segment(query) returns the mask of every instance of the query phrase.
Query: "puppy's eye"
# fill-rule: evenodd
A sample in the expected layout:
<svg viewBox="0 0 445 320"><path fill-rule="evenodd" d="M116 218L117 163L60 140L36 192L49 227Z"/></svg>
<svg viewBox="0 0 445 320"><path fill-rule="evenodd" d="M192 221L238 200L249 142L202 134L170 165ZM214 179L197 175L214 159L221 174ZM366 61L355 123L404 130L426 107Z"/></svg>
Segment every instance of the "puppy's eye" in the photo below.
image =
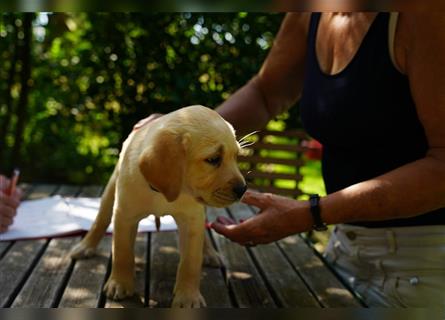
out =
<svg viewBox="0 0 445 320"><path fill-rule="evenodd" d="M215 157L207 158L205 161L211 165L216 167L220 165L222 158L221 160L221 156L217 156Z"/></svg>

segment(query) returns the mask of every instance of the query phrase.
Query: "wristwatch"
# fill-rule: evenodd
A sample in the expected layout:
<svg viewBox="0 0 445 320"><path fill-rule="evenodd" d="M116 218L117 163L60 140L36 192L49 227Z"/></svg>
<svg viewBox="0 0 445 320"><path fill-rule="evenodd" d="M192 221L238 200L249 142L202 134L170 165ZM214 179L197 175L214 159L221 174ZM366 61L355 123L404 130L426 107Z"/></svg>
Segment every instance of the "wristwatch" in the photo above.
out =
<svg viewBox="0 0 445 320"><path fill-rule="evenodd" d="M327 225L323 222L321 218L319 202L321 197L317 194L311 194L309 199L310 205L310 210L313 220L313 229L317 231L326 231L327 229Z"/></svg>

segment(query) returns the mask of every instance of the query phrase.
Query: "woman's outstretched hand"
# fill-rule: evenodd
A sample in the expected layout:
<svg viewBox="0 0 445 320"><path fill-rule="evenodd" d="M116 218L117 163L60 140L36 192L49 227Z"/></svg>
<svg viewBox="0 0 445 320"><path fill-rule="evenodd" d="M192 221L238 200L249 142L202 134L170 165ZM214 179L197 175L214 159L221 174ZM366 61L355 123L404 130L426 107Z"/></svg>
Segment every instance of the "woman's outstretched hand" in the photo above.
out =
<svg viewBox="0 0 445 320"><path fill-rule="evenodd" d="M248 219L237 223L229 218L220 216L210 225L213 229L231 240L240 244L250 246L258 244L266 244L284 238L289 235L310 230L312 226L312 219L310 213L308 201L300 201L268 193L261 193L248 190L244 195L241 201L245 203L260 208L259 213Z"/></svg>

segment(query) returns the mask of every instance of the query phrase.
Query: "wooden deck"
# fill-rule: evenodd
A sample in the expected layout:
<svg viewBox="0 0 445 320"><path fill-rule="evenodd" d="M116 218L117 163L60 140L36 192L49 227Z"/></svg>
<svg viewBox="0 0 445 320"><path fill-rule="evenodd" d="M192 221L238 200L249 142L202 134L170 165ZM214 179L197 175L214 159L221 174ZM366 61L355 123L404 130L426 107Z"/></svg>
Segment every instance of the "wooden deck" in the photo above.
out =
<svg viewBox="0 0 445 320"><path fill-rule="evenodd" d="M73 261L66 256L71 247L80 240L81 236L35 240L0 242L0 307L166 307L170 305L175 278L177 264L179 259L175 232L139 233L136 243L136 294L133 298L118 302L107 299L101 291L110 270L111 236L105 236L98 249L98 256L88 260ZM363 306L360 302L336 277L324 263L313 249L298 235L292 236L276 243L247 248L238 245L211 231L209 234L218 251L222 254L225 260L225 268L203 268L201 291L209 307L234 308L243 307L328 307ZM28 199L35 199L57 194L65 196L100 196L103 187L91 186L85 187L39 184L23 186ZM227 215L238 219L253 215L253 210L245 205L237 204L227 209L208 209L208 217L211 222L216 215Z"/></svg>

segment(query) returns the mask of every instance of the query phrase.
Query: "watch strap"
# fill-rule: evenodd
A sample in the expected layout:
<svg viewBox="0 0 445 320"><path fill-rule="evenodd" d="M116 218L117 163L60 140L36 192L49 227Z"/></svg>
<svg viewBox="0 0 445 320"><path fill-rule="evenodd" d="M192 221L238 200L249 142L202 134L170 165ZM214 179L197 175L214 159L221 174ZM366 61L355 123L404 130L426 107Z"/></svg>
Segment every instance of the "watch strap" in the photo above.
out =
<svg viewBox="0 0 445 320"><path fill-rule="evenodd" d="M327 230L327 226L322 220L321 215L320 204L319 206L320 196L317 194L311 194L309 198L310 206L310 210L313 220L313 229L317 231L325 231Z"/></svg>

